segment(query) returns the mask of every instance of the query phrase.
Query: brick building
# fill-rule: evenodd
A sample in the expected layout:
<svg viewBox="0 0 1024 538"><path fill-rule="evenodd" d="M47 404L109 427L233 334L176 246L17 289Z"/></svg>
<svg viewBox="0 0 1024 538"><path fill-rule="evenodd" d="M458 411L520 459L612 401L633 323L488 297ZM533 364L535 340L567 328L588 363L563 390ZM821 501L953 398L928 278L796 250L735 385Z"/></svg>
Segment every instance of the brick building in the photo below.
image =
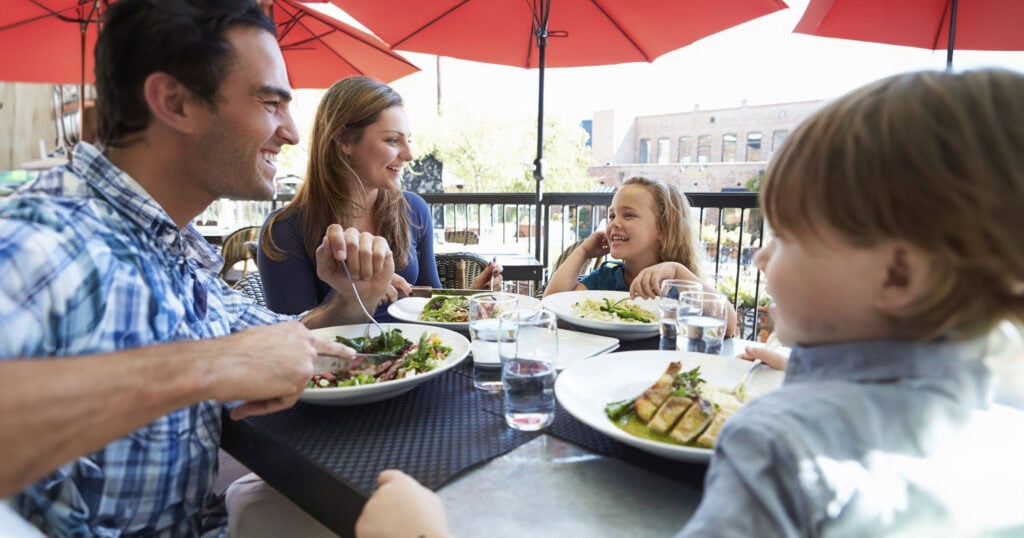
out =
<svg viewBox="0 0 1024 538"><path fill-rule="evenodd" d="M592 149L594 165L588 168L588 175L596 178L601 185L618 186L624 179L637 175L654 177L679 185L687 192L714 192L726 188L744 187L747 181L763 173L772 154L800 122L823 105L823 100L754 106L747 106L745 102L739 107L704 111L695 106L694 111L629 118L617 117L615 111L595 111L592 126Z"/></svg>

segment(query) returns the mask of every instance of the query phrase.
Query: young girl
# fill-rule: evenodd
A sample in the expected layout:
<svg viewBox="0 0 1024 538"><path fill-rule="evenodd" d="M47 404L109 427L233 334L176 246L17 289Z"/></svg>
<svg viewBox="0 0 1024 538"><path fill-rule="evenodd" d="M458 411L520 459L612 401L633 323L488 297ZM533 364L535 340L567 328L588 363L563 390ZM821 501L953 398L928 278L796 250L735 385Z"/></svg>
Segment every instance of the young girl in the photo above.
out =
<svg viewBox="0 0 1024 538"><path fill-rule="evenodd" d="M667 279L686 279L700 283L710 291L716 291L701 280L699 242L691 229L690 206L686 197L675 187L666 183L638 176L626 180L613 197L609 210L607 227L591 234L568 256L552 276L545 291L545 295L574 290L604 290L629 291L632 297L652 298L658 296L662 282ZM580 280L577 276L586 260L607 254L619 261L606 262ZM730 311L726 336L732 336L736 326L735 311Z"/></svg>
<svg viewBox="0 0 1024 538"><path fill-rule="evenodd" d="M698 241L690 228L690 207L686 197L673 186L643 177L634 177L625 181L613 197L606 229L596 231L586 238L564 261L552 276L546 288L545 295L572 290L607 290L630 291L632 296L653 297L658 296L661 280L677 278L700 282ZM577 277L586 260L607 255L620 261L606 262L582 279Z"/></svg>
<svg viewBox="0 0 1024 538"><path fill-rule="evenodd" d="M747 404L723 426L706 478L704 497L680 536L1020 536L1024 530L1024 413L992 406L987 335L1003 321L1024 322L1024 75L998 69L957 74L938 72L911 73L883 79L832 102L798 127L774 157L766 175L760 203L777 238L757 255L756 264L766 274L776 332L782 343L793 346L783 386ZM358 527L369 531L391 516L392 499L427 495L414 485L389 474L366 508ZM411 510L407 528L444 530L443 513Z"/></svg>
<svg viewBox="0 0 1024 538"><path fill-rule="evenodd" d="M306 178L291 203L268 216L261 233L258 261L268 307L279 313L299 314L323 303L332 289L317 277L314 253L323 230L331 222L386 238L394 255L396 273L389 299L410 293L410 284L440 287L433 249L433 227L427 204L418 194L400 190L403 165L413 160L408 119L400 95L388 86L368 77L348 77L337 82L325 93L317 110L310 140L310 156ZM471 287L486 288L494 281L496 286L500 284L500 265L492 263L474 281ZM387 322L386 305L381 305L373 317Z"/></svg>

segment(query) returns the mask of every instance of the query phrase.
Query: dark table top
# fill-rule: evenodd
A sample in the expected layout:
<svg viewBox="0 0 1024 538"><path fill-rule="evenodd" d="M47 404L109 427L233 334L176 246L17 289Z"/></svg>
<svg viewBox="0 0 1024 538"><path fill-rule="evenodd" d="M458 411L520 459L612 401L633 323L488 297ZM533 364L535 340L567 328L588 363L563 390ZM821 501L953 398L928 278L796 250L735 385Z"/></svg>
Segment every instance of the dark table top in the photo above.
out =
<svg viewBox="0 0 1024 538"><path fill-rule="evenodd" d="M347 407L325 407L299 403L289 410L236 422L224 417L222 448L324 524L343 536L350 535L361 508L375 487L377 474L386 468L400 468L434 490L545 433L604 456L653 471L699 489L706 466L666 460L612 440L580 422L559 407L555 422L543 432L520 432L507 428L502 414L502 399L473 389L471 359L403 395L377 403ZM634 341L623 341L618 351L658 349L658 337Z"/></svg>

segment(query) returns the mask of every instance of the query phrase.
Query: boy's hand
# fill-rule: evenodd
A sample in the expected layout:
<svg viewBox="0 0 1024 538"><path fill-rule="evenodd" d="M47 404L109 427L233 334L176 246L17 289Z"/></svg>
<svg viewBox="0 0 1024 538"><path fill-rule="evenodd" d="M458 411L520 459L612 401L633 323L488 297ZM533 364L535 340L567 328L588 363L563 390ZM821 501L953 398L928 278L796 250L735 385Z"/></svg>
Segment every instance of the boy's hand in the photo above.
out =
<svg viewBox="0 0 1024 538"><path fill-rule="evenodd" d="M788 354L780 353L763 347L747 346L743 352L737 355L738 358L750 361L760 359L762 363L776 370L785 370L788 363Z"/></svg>
<svg viewBox="0 0 1024 538"><path fill-rule="evenodd" d="M378 476L378 488L367 502L356 523L355 533L358 538L387 538L399 536L423 536L433 538L452 536L446 524L444 507L441 498L409 476L397 470L385 470Z"/></svg>

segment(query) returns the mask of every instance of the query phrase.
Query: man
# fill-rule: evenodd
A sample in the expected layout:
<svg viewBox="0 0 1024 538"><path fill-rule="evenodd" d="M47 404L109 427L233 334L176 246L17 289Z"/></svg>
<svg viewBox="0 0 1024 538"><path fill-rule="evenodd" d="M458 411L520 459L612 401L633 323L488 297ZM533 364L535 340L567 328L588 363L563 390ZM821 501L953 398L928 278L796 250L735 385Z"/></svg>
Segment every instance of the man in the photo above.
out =
<svg viewBox="0 0 1024 538"><path fill-rule="evenodd" d="M283 145L297 143L298 135L288 107L292 95L272 24L252 0L121 0L111 5L95 51L99 146L77 145L71 163L49 171L0 206L0 318L7 332L0 342L0 359L20 359L2 365L25 379L42 357L85 357L50 359L83 374L79 388L66 376L9 386L0 431L10 432L38 418L42 428L24 428L24 448L4 442L3 483L6 493L69 459L130 431L92 454L70 461L13 498L15 509L49 535L223 535L225 518L211 489L216 469L223 401L243 400L231 413L234 418L290 407L301 392L316 353L347 355L352 350L318 339L307 329L362 320L359 309L347 307L355 299L341 263L348 265L362 301L375 305L389 290L394 268L386 240L331 225L317 253L318 275L336 289L336 299L304 315L301 324L262 309L229 289L217 276L222 260L188 223L216 198L268 198L273 194L274 160ZM109 389L103 406L97 393Z"/></svg>

